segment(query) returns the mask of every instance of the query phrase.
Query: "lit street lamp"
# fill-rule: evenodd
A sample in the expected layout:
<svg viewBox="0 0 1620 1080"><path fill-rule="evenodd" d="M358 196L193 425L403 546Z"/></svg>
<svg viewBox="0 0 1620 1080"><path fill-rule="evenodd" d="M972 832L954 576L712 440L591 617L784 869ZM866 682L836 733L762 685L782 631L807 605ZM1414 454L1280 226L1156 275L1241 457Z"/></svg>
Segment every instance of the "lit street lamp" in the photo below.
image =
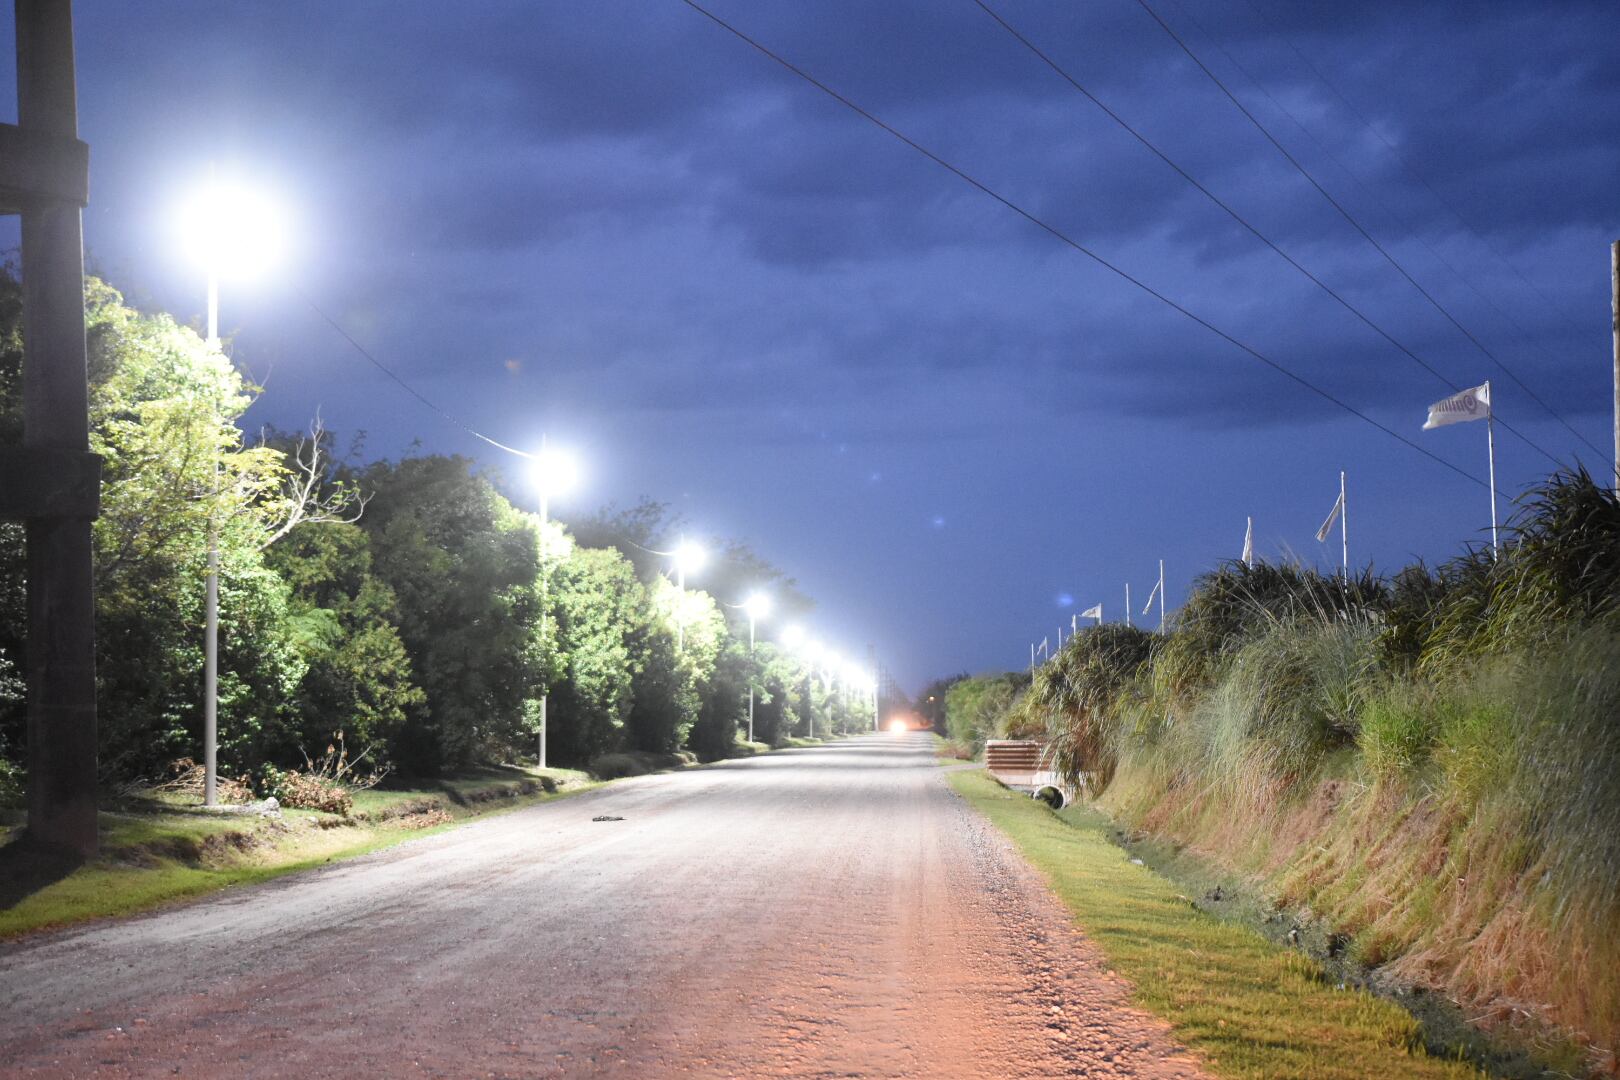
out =
<svg viewBox="0 0 1620 1080"><path fill-rule="evenodd" d="M267 266L279 252L283 228L275 206L262 195L234 185L220 183L211 171L209 183L186 207L181 218L182 237L189 254L205 268L207 276L207 347L219 351L218 316L219 276L250 276ZM205 596L204 747L204 806L217 804L218 537L211 499Z"/></svg>
<svg viewBox="0 0 1620 1080"><path fill-rule="evenodd" d="M532 460L531 477L539 494L540 514L541 619L540 626L542 646L546 643L548 623L549 548L549 502L552 495L564 494L574 486L578 477L577 463L569 453L548 448L542 435L541 450ZM541 696L538 739L538 769L547 768L547 714L549 695L549 674Z"/></svg>

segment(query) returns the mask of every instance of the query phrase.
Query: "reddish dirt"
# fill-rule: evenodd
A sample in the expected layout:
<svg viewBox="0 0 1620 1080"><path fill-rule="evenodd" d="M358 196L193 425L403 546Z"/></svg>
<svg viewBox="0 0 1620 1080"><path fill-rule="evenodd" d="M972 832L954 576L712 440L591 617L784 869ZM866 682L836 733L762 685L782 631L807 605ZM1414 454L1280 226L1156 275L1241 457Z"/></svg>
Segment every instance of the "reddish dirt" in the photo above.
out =
<svg viewBox="0 0 1620 1080"><path fill-rule="evenodd" d="M633 781L166 912L0 946L0 1074L7 1076L371 1076L1200 1077L1197 1065L1170 1040L1162 1023L1126 1005L1126 991L1009 844L947 788L926 737L895 734Z"/></svg>

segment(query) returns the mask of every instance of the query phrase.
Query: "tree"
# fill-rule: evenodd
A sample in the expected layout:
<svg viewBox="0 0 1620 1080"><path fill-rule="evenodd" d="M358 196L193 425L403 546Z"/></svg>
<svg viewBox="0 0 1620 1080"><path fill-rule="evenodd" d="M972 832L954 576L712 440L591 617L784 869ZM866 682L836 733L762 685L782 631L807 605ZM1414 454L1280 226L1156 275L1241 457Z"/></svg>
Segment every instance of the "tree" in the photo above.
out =
<svg viewBox="0 0 1620 1080"><path fill-rule="evenodd" d="M466 458L425 456L371 465L359 474L360 487L374 493L360 524L370 539L374 573L394 591L399 632L424 699L412 708L393 743L398 763L409 772L434 774L485 758L509 756L528 743L529 702L537 697L542 673L532 643L539 614L537 537L527 517L514 509L483 476L473 474Z"/></svg>

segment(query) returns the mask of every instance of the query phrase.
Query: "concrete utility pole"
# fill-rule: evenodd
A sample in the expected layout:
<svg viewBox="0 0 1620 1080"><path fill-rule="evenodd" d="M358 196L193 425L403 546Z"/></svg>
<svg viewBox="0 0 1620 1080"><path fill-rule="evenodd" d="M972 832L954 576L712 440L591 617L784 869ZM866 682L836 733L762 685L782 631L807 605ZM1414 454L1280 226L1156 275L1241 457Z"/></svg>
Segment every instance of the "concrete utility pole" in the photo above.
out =
<svg viewBox="0 0 1620 1080"><path fill-rule="evenodd" d="M88 193L88 148L77 137L75 71L70 0L15 0L18 96L18 124L0 124L0 212L21 214L24 348L22 446L0 449L0 517L27 521L28 835L36 842L69 848L87 857L97 852L96 723L91 525L99 510L100 460L88 452L88 407L81 215Z"/></svg>

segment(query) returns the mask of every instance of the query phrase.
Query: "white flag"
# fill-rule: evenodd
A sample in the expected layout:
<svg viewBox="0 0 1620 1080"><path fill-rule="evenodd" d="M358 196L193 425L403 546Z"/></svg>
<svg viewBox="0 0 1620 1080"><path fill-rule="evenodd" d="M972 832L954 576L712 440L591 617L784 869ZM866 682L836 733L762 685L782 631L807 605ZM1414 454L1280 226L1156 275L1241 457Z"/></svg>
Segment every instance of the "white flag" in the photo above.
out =
<svg viewBox="0 0 1620 1080"><path fill-rule="evenodd" d="M1050 656L1049 639L1043 637L1040 647L1041 654Z"/></svg>
<svg viewBox="0 0 1620 1080"><path fill-rule="evenodd" d="M1252 517L1249 517L1248 520L1242 554L1241 558L1245 565L1252 566L1253 558Z"/></svg>
<svg viewBox="0 0 1620 1080"><path fill-rule="evenodd" d="M1150 611L1153 605L1154 601L1162 586L1162 582L1156 582L1142 611L1142 615L1146 616Z"/></svg>
<svg viewBox="0 0 1620 1080"><path fill-rule="evenodd" d="M1429 408L1427 419L1423 426L1423 431L1456 423L1486 418L1490 413L1491 404L1489 382L1480 386L1465 390L1433 404Z"/></svg>
<svg viewBox="0 0 1620 1080"><path fill-rule="evenodd" d="M1326 541L1343 510L1344 502L1344 495L1342 491L1337 498L1327 518L1316 534L1316 539L1320 542Z"/></svg>
<svg viewBox="0 0 1620 1080"><path fill-rule="evenodd" d="M1081 612L1081 617L1094 618L1101 620L1103 617L1102 605L1100 603Z"/></svg>

